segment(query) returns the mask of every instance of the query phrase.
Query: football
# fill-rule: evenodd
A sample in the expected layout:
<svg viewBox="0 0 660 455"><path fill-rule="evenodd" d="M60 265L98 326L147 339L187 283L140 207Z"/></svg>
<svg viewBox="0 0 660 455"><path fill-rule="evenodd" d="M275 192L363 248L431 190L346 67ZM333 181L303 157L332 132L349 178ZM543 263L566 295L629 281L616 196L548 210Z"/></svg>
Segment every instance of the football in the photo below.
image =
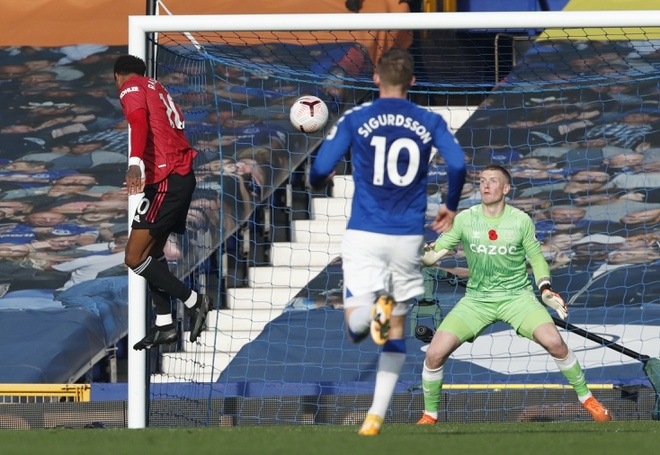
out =
<svg viewBox="0 0 660 455"><path fill-rule="evenodd" d="M328 106L318 97L310 95L306 95L297 99L293 104L290 110L290 121L294 128L305 133L313 133L318 131L326 125L329 115Z"/></svg>

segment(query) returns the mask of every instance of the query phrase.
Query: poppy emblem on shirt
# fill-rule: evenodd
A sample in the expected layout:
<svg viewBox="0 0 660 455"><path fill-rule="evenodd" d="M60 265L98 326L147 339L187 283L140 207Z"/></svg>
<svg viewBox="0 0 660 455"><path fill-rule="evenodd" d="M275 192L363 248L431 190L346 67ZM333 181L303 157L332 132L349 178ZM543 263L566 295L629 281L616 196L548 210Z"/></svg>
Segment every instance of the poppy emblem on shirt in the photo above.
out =
<svg viewBox="0 0 660 455"><path fill-rule="evenodd" d="M492 229L488 231L488 235L490 240L493 241L497 240L498 238L497 232L494 230Z"/></svg>

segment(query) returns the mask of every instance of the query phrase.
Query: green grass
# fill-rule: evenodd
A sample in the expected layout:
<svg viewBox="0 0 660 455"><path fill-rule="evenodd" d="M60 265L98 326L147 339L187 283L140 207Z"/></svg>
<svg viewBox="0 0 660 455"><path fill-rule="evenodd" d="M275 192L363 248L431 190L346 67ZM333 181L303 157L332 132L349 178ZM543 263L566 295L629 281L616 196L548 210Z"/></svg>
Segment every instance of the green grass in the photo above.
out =
<svg viewBox="0 0 660 455"><path fill-rule="evenodd" d="M31 454L74 455L172 454L215 455L235 454L376 455L392 454L411 455L467 454L582 455L596 454L601 455L615 454L619 455L656 454L660 448L660 421L623 421L603 424L590 422L533 423L443 424L424 426L393 424L386 425L378 437L362 437L357 435L358 426L292 426L149 429L139 430L117 429L104 429L6 430L0 431L0 450L3 455Z"/></svg>

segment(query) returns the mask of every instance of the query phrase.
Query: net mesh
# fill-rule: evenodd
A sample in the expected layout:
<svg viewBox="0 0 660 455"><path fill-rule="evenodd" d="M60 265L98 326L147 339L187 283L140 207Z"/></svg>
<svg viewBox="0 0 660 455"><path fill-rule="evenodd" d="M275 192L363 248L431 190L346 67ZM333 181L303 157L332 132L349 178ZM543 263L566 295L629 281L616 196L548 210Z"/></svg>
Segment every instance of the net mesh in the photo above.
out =
<svg viewBox="0 0 660 455"><path fill-rule="evenodd" d="M341 337L341 265L338 244L350 206L350 175L329 194L310 194L305 184L304 167L324 135L297 133L288 122L288 108L301 94L320 96L330 107L332 125L344 112L375 96L372 78L374 59L392 42L403 42L415 56L417 83L410 92L413 100L444 115L460 142L468 158L469 178L463 191L460 210L480 202L476 178L484 164L505 164L515 180L509 202L533 217L545 256L553 268L553 287L570 304L572 321L643 352L659 337L658 289L658 184L660 47L653 35L628 34L610 29L589 30L589 36L577 38L572 30L495 30L390 32L256 33L159 33L156 74L183 108L190 142L201 152L197 163L198 189L211 198L199 206L205 219L198 230L182 241L181 277L200 266L218 280L217 305L198 344L185 343L158 356L153 371L159 398L209 399L216 392L243 386L247 395L265 393L271 382L301 386L328 380L351 396L363 389L352 381L367 380L375 374L374 350L331 343ZM554 363L541 348L520 341L513 333L496 328L455 356L445 369L451 382L468 384L565 383ZM566 337L592 384L650 385L648 379L633 360L594 345L571 333ZM432 161L428 189L428 212L431 217L446 192L446 174L441 158ZM434 281L432 294L445 315L462 295L461 288ZM504 391L500 408L505 414L527 406L525 420L554 419L554 411L539 410L526 401L513 405ZM466 403L456 405L457 419L498 418L474 409L478 395L467 394ZM418 345L400 381L413 386L422 370ZM560 410L578 405L572 393L550 394ZM460 250L441 262L447 268L465 266ZM350 174L348 162L337 174ZM275 402L287 406L284 392ZM194 385L184 389L174 382Z"/></svg>

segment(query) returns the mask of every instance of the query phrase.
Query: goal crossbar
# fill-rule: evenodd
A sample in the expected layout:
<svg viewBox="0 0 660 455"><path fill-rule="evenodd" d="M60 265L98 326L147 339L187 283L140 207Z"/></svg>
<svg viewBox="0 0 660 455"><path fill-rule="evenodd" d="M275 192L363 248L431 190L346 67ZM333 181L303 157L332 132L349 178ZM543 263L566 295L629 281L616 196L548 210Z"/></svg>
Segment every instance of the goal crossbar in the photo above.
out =
<svg viewBox="0 0 660 455"><path fill-rule="evenodd" d="M214 15L142 16L129 16L129 52L134 55L144 56L146 52L145 34L159 32L196 32L215 31L219 32L262 31L313 31L382 30L403 29L415 30L434 29L528 29L551 28L616 27L660 27L660 10L638 10L636 11L578 11L564 12L560 11L544 12L540 11L524 12L483 12L425 13L409 14L399 13L335 14L258 14Z"/></svg>

